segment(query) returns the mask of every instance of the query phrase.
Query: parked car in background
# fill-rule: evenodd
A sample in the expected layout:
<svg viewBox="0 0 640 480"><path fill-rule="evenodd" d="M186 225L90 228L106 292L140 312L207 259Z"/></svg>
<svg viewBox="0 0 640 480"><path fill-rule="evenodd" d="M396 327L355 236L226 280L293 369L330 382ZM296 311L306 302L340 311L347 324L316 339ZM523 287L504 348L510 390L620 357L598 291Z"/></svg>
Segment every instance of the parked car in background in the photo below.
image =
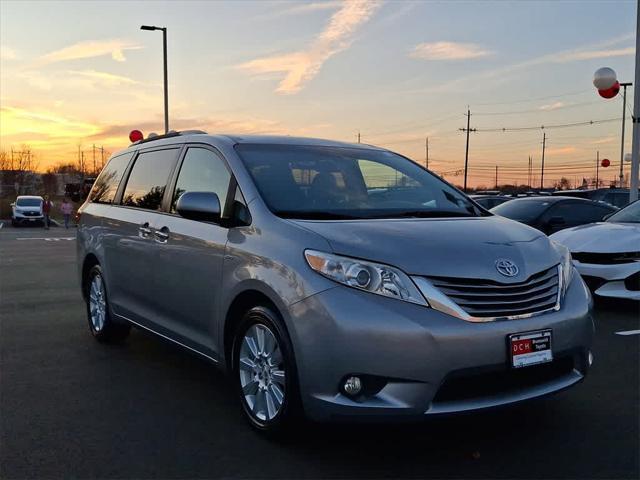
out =
<svg viewBox="0 0 640 480"><path fill-rule="evenodd" d="M458 190L406 158L384 149L364 145L293 137L208 135L203 133L174 133L137 142L113 157L97 179L86 203L81 207L77 241L78 266L90 331L99 342L126 338L133 323L202 355L229 372L244 415L257 430L274 431L296 421L296 411L318 420L368 420L385 417L422 419L426 416L469 411L519 402L567 388L583 379L592 361L591 295L573 266L567 249L534 230L481 209Z"/></svg>
<svg viewBox="0 0 640 480"><path fill-rule="evenodd" d="M579 189L573 190L562 190L552 193L556 196L567 196L579 198L583 198L596 201L604 202L621 209L629 203L629 189L619 188L598 188L600 189L583 190Z"/></svg>
<svg viewBox="0 0 640 480"><path fill-rule="evenodd" d="M28 196L18 196L15 202L11 204L12 211L11 222L14 227L27 224L33 224L42 223L44 220L42 209L43 198L40 196Z"/></svg>
<svg viewBox="0 0 640 480"><path fill-rule="evenodd" d="M546 196L544 197L534 197L518 198L494 207L491 212L529 225L549 235L563 229L603 220L604 217L617 211L615 207L607 204L578 198L554 196Z"/></svg>
<svg viewBox="0 0 640 480"><path fill-rule="evenodd" d="M611 216L604 222L580 226L564 230L551 236L553 240L565 245L572 253L574 264L589 287L598 296L640 300L640 201L636 201Z"/></svg>
<svg viewBox="0 0 640 480"><path fill-rule="evenodd" d="M499 195L470 195L470 199L471 198L477 203L486 209L490 209L505 202L512 200L514 197L503 196Z"/></svg>

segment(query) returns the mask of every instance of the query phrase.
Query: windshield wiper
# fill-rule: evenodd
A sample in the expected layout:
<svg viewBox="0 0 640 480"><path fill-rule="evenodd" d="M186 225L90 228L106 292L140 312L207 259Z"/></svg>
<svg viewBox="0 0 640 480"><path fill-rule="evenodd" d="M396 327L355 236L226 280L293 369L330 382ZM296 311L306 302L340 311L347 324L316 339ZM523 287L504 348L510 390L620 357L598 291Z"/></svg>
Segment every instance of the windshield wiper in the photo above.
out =
<svg viewBox="0 0 640 480"><path fill-rule="evenodd" d="M458 217L473 217L477 216L468 212L437 210L416 210L414 211L408 211L396 212L382 213L379 215L372 216L366 218L435 218Z"/></svg>
<svg viewBox="0 0 640 480"><path fill-rule="evenodd" d="M359 219L363 217L328 211L306 211L284 210L274 212L279 216L283 218L317 220L344 220Z"/></svg>

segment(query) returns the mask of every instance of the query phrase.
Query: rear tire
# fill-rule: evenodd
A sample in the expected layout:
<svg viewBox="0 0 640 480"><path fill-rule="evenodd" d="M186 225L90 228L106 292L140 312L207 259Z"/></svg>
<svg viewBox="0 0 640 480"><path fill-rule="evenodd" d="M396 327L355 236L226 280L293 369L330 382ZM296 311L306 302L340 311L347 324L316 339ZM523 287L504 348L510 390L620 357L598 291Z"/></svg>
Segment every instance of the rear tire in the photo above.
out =
<svg viewBox="0 0 640 480"><path fill-rule="evenodd" d="M301 420L300 410L300 399L295 361L293 350L288 334L280 317L274 310L265 306L255 306L246 312L239 324L235 334L232 353L234 382L244 416L253 428L268 435L281 437L291 430L297 420Z"/></svg>
<svg viewBox="0 0 640 480"><path fill-rule="evenodd" d="M119 342L128 336L131 328L130 324L114 320L110 310L103 272L99 264L92 267L87 276L86 283L86 303L89 328L95 339L101 342Z"/></svg>

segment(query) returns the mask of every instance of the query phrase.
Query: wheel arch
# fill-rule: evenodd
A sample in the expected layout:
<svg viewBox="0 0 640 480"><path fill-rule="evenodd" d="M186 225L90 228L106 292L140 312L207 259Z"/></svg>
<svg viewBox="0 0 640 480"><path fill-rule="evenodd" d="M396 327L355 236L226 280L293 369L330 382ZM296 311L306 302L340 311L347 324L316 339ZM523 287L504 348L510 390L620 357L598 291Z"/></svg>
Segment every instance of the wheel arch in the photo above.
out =
<svg viewBox="0 0 640 480"><path fill-rule="evenodd" d="M261 289L253 287L254 288L248 288L236 294L226 311L224 318L223 337L222 351L224 356L221 363L226 371L230 372L232 368L232 356L231 352L233 345L233 337L236 327L241 320L243 314L251 308L260 305L273 309L283 320L283 326L290 336L287 326L286 315L286 309L278 300L274 300L273 295L270 295Z"/></svg>
<svg viewBox="0 0 640 480"><path fill-rule="evenodd" d="M88 253L83 260L81 276L81 289L83 297L86 301L87 289L87 281L90 270L96 265L100 265L98 258L92 253Z"/></svg>

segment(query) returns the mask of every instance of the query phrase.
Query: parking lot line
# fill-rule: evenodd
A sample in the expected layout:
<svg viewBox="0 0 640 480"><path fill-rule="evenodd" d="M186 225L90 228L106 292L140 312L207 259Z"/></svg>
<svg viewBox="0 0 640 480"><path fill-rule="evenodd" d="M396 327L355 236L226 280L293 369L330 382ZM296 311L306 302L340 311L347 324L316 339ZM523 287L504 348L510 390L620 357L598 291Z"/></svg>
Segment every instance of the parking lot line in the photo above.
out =
<svg viewBox="0 0 640 480"><path fill-rule="evenodd" d="M71 240L75 240L75 237L19 237L15 239L18 240L39 240L50 241Z"/></svg>
<svg viewBox="0 0 640 480"><path fill-rule="evenodd" d="M628 336L631 335L636 335L640 334L640 330L630 330L628 331L624 331L614 332L618 335Z"/></svg>

